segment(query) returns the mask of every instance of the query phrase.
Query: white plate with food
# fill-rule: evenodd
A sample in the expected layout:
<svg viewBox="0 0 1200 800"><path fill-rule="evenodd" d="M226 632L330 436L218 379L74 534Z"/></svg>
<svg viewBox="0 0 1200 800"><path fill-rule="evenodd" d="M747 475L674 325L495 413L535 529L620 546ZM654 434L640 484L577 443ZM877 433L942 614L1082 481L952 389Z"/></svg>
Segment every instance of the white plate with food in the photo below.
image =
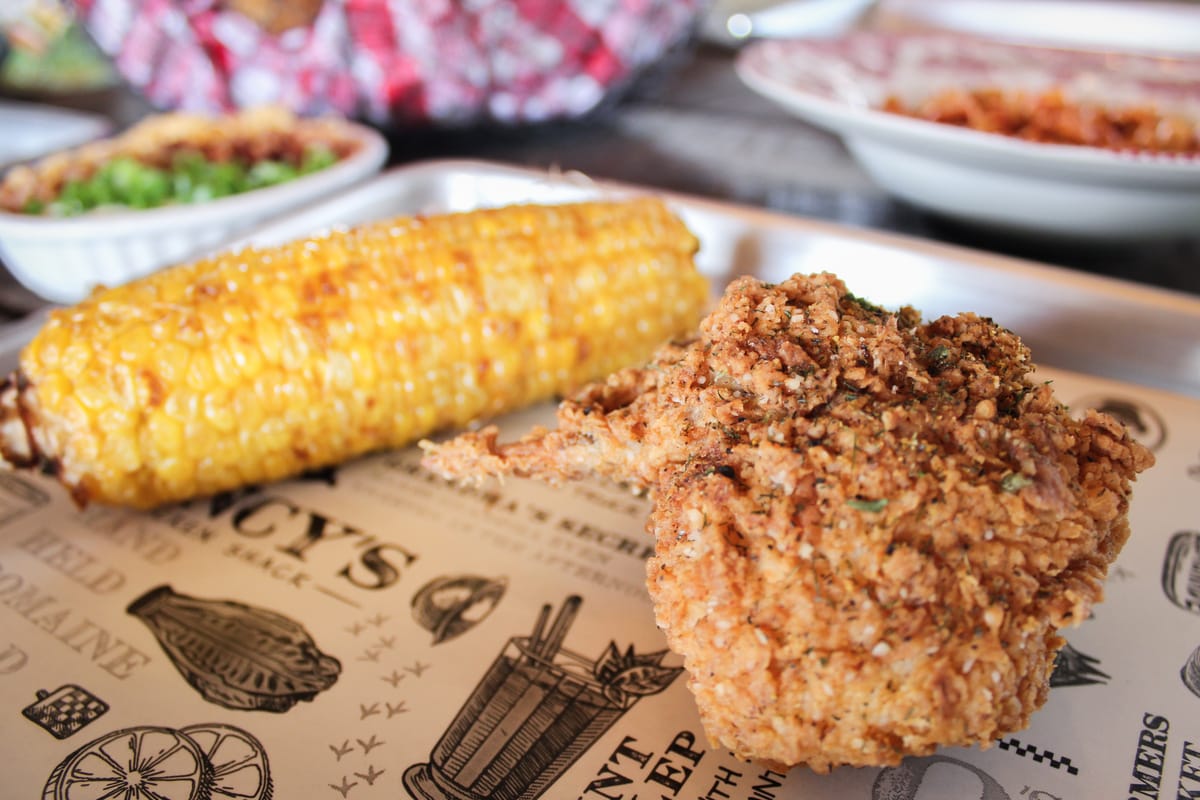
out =
<svg viewBox="0 0 1200 800"><path fill-rule="evenodd" d="M761 683L806 684L823 716L727 686L728 697L690 691L664 633L680 609L649 604L646 561L656 550L644 527L652 504L614 483L446 483L425 467L420 448L389 448L286 481L268 481L151 512L75 504L104 478L139 480L128 464L164 441L174 455L142 465L202 473L221 461L257 470L263 448L300 455L329 449L400 391L412 396L376 435L510 370L516 383L539 379L537 344L498 364L488 349L548 328L567 365L619 347L628 315L649 326L681 296L702 307L692 269L655 273L660 251L629 243L679 231L655 212L613 228L556 226L575 211L511 205L607 198L625 210L662 205L625 199L655 191L482 163L438 162L404 167L253 232L244 248L79 305L35 344L7 422L46 429L55 395L68 398L67 423L95 415L112 448L88 447L86 432L55 472L0 472L0 601L13 620L0 653L0 698L26 718L0 732L0 768L20 796L70 797L102 788L250 797L301 796L315 786L357 796L378 782L414 798L552 798L644 794L874 800L1102 796L1131 782L1191 791L1200 676L1195 483L1200 301L1125 283L686 196L663 196L699 240L698 269L720 293L740 275L754 297L719 347L740 363L731 370L663 363L665 378L592 387L593 405L556 421L595 427L567 449L531 443L524 454L579 468L630 429L661 441L686 426L626 424L621 411L657 393L667 414L723 414L693 432L727 438L752 416L762 436L686 453L647 446L625 468L673 454L679 461L661 470L718 493L686 496L720 517L719 526L687 503L658 553L703 541L730 554L728 564L693 582L696 630L728 629L728 644L698 653ZM776 475L841 453L828 483L864 492L896 447L954 463L930 513L980 521L980 509L998 511L992 527L926 526L908 491L793 507L797 517L758 516L759 504L791 503L792 489L751 494ZM771 738L787 741L794 731L863 729L862 739L828 737L829 761L868 755L876 766L819 771L744 762L705 737L701 714L723 707ZM1115 551L1075 514L1059 535L1053 510L1022 528L999 512L1031 513L1070 496L1121 536L1131 439L1089 409L1109 409L1159 461L1137 481L1128 515L1133 530L1093 617L1084 611ZM767 658L775 640L804 633L806 614L845 622L823 628L826 644ZM505 442L557 419L548 401L498 419ZM996 746L929 748L920 741L932 718ZM928 593L930 572L953 579L954 602L895 602L880 590ZM911 314L883 308L915 303L928 318L970 310L993 316L942 323L932 340ZM929 402L962 410L898 435L889 425ZM832 434L856 407L885 400L866 437ZM959 599L1012 636L934 624L961 611ZM791 382L821 402L788 414L762 413ZM933 662L940 666L897 713L892 684ZM871 382L873 356L933 383ZM1045 370L1030 377L1000 324L1020 332ZM1048 613L1068 627L1069 645L1049 670ZM756 580L793 593L787 609L738 590ZM1058 481L1045 453L1066 451L1079 480ZM890 536L949 539L955 546L917 548L884 544ZM114 353L119 370L80 369L94 350ZM796 449L778 445L790 423L812 419ZM749 543L731 517L765 522L766 536ZM928 470L886 470L902 483L944 473L937 462ZM500 256L480 244L498 231L517 232ZM280 379L313 376L313 391L279 392ZM615 275L641 275L635 288L597 278L616 260ZM191 314L216 334L206 339L173 322ZM1038 707L1028 728L1013 732L1011 710ZM528 269L528 237L555 268ZM988 434L1020 417L1026 425L1016 439ZM140 313L128 301L176 288ZM1029 475L996 471L1008 459L1027 460ZM894 530L884 523L909 509L914 527ZM848 523L815 527L806 508ZM765 454L759 475L741 461L757 448ZM509 206L449 220L437 212ZM85 336L99 324L119 327L121 337ZM173 435L167 415L183 415L187 436ZM829 278L790 276L837 271L853 295ZM566 290L545 307L538 286ZM890 737L893 726L914 730L912 742ZM67 440L44 436L42 458ZM704 394L703 403L679 402L677 391ZM786 357L798 368L772 381ZM800 284L821 296L784 295ZM737 594L754 605L732 615ZM760 337L766 321L788 329Z"/></svg>
<svg viewBox="0 0 1200 800"><path fill-rule="evenodd" d="M1200 59L1089 52L1017 45L950 34L894 34L863 32L824 40L771 40L754 43L740 53L736 71L748 86L808 122L838 134L865 170L888 192L919 207L971 223L1026 232L1097 239L1194 236L1200 200Z"/></svg>
<svg viewBox="0 0 1200 800"><path fill-rule="evenodd" d="M16 166L0 179L0 258L21 284L44 299L61 304L79 301L95 287L117 285L218 246L256 225L349 187L377 171L387 159L387 142L376 129L339 118L303 119L277 108L258 108L220 117L180 114L156 114L114 137L55 152L35 162Z"/></svg>

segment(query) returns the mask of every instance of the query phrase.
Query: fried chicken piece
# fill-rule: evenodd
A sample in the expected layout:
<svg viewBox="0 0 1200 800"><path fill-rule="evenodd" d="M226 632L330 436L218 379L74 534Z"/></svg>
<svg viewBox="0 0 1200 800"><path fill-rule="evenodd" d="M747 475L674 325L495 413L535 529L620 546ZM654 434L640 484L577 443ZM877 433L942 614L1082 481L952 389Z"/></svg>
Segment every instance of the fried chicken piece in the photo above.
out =
<svg viewBox="0 0 1200 800"><path fill-rule="evenodd" d="M671 648L683 656L707 735L734 754L780 767L804 764L821 773L837 765L886 765L948 745L983 745L1028 724L1031 713L1045 702L1062 626L1081 623L1101 596L1105 573L1127 539L1130 484L1154 459L1114 418L1094 412L1074 420L1045 383L1031 380L1029 351L1014 334L972 313L922 323L912 308L890 313L857 298L833 275L821 274L768 285L747 277L734 282L692 343L665 346L647 368L623 370L560 405L557 431L539 429L514 444L499 445L494 427L427 447L425 465L447 477L470 480L507 473L558 482L596 473L649 491L655 504L647 526L656 539L656 555L648 563L648 587Z"/></svg>

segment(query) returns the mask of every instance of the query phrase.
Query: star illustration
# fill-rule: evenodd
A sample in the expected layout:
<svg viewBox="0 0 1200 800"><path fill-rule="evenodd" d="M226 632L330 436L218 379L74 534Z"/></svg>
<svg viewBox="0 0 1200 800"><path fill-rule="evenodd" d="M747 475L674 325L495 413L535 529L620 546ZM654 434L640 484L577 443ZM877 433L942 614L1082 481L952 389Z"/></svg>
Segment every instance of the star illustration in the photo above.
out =
<svg viewBox="0 0 1200 800"><path fill-rule="evenodd" d="M422 673L431 666L428 664L424 664L419 661L415 661L413 667L405 667L404 669L416 677L420 677Z"/></svg>
<svg viewBox="0 0 1200 800"><path fill-rule="evenodd" d="M390 637L381 637L375 646L385 649L391 649L395 646L396 640L395 635Z"/></svg>
<svg viewBox="0 0 1200 800"><path fill-rule="evenodd" d="M378 702L377 702L370 705L360 704L360 709L361 713L360 720L381 713Z"/></svg>
<svg viewBox="0 0 1200 800"><path fill-rule="evenodd" d="M389 719L394 716L401 713L406 713L408 710L404 701L401 701L395 705L392 704L385 701L386 713Z"/></svg>
<svg viewBox="0 0 1200 800"><path fill-rule="evenodd" d="M357 659L360 661L379 662L380 650L368 649Z"/></svg>
<svg viewBox="0 0 1200 800"><path fill-rule="evenodd" d="M370 751L384 744L384 742L378 740L376 736L373 733L368 740L356 739L357 742L360 746L364 755L369 754Z"/></svg>
<svg viewBox="0 0 1200 800"><path fill-rule="evenodd" d="M359 622L355 622L349 627L345 629L348 632L355 636L357 636L365 629L365 625Z"/></svg>
<svg viewBox="0 0 1200 800"><path fill-rule="evenodd" d="M368 786L372 786L377 778L381 776L386 770L376 770L372 765L368 765L367 773L361 773L355 772L354 776L361 778L366 782Z"/></svg>
<svg viewBox="0 0 1200 800"><path fill-rule="evenodd" d="M352 751L353 749L348 740L344 740L340 746L336 745L328 745L335 755L338 761L345 755Z"/></svg>
<svg viewBox="0 0 1200 800"><path fill-rule="evenodd" d="M330 787L339 792L344 799L349 793L350 789L357 785L357 782L348 782L347 778L344 775L340 785L336 784L329 784Z"/></svg>
<svg viewBox="0 0 1200 800"><path fill-rule="evenodd" d="M397 688L399 684L404 678L406 676L396 670L393 670L390 675L384 676L380 679L388 683L394 688Z"/></svg>
<svg viewBox="0 0 1200 800"><path fill-rule="evenodd" d="M384 623L390 619L390 617L378 612L374 617L369 618L366 620L367 624L377 627L381 627Z"/></svg>

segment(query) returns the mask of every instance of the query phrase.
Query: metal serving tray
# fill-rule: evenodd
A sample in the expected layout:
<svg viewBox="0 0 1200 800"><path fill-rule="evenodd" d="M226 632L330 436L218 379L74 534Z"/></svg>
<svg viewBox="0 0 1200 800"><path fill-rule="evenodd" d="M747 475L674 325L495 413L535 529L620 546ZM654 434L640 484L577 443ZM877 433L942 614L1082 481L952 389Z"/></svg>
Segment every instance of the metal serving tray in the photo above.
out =
<svg viewBox="0 0 1200 800"><path fill-rule="evenodd" d="M753 273L773 280L795 271L837 271L859 295L886 305L912 304L930 315L966 310L982 311L1022 334L1069 407L1102 406L1123 417L1159 460L1137 485L1131 516L1134 534L1110 577L1107 600L1069 638L1047 705L1029 727L984 750L949 749L890 768L784 773L740 762L706 743L683 679L665 670L639 697L608 692L593 679L601 662L616 671L628 647L643 655L664 649L643 585L646 502L599 482L556 489L519 480L475 491L444 484L421 470L416 449L380 454L313 476L148 513L99 508L77 511L49 476L0 473L0 714L0 768L6 797L93 798L135 783L170 798L288 798L680 798L925 800L1196 796L1200 763L1200 300L1003 258L674 195L672 201L702 239L701 265L717 289L734 274ZM646 190L481 163L437 162L405 167L255 232L248 240L267 244L383 215ZM545 405L500 420L509 437L553 418ZM529 644L541 607L561 611L562 625L543 625L542 648ZM38 322L8 332L8 361Z"/></svg>
<svg viewBox="0 0 1200 800"><path fill-rule="evenodd" d="M1200 298L1055 267L897 235L858 229L694 197L667 194L701 240L700 265L718 289L734 275L751 274L774 280L799 272L832 271L842 276L854 292L885 306L913 305L929 317L968 310L987 315L1020 334L1040 364L1169 389L1200 397ZM578 174L551 174L482 162L436 161L395 169L338 198L268 226L241 241L281 242L335 222L345 224L412 211L462 209L520 201L555 201L607 193L651 192L643 187L593 182Z"/></svg>
<svg viewBox="0 0 1200 800"><path fill-rule="evenodd" d="M1020 334L1040 364L1168 389L1200 397L1200 297L895 234L865 230L689 196L667 194L703 242L698 263L718 289L733 276L752 273L771 280L799 272L830 271L840 274L855 292L885 306L913 305L929 317L968 310L988 315ZM454 160L427 162L392 170L352 190L266 225L229 245L277 243L329 227L419 211L456 210L521 201L557 201L606 193L651 192L643 187L593 182L579 174L551 174L486 162ZM14 352L40 326L40 314L0 329L0 367L11 366Z"/></svg>

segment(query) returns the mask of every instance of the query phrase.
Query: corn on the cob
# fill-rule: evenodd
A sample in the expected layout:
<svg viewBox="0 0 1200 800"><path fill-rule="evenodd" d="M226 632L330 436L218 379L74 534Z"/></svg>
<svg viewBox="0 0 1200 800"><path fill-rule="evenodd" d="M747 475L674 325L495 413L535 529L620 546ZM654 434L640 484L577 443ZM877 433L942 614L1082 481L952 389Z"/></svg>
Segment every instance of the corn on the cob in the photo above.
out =
<svg viewBox="0 0 1200 800"><path fill-rule="evenodd" d="M708 298L707 285L692 263L698 241L660 200L642 198L551 206L523 206L377 222L271 248L250 248L175 267L126 285L98 292L76 307L57 311L21 355L20 368L0 389L0 451L11 466L51 466L77 501L147 507L290 476L541 400L649 357L659 343L693 329Z"/></svg>

